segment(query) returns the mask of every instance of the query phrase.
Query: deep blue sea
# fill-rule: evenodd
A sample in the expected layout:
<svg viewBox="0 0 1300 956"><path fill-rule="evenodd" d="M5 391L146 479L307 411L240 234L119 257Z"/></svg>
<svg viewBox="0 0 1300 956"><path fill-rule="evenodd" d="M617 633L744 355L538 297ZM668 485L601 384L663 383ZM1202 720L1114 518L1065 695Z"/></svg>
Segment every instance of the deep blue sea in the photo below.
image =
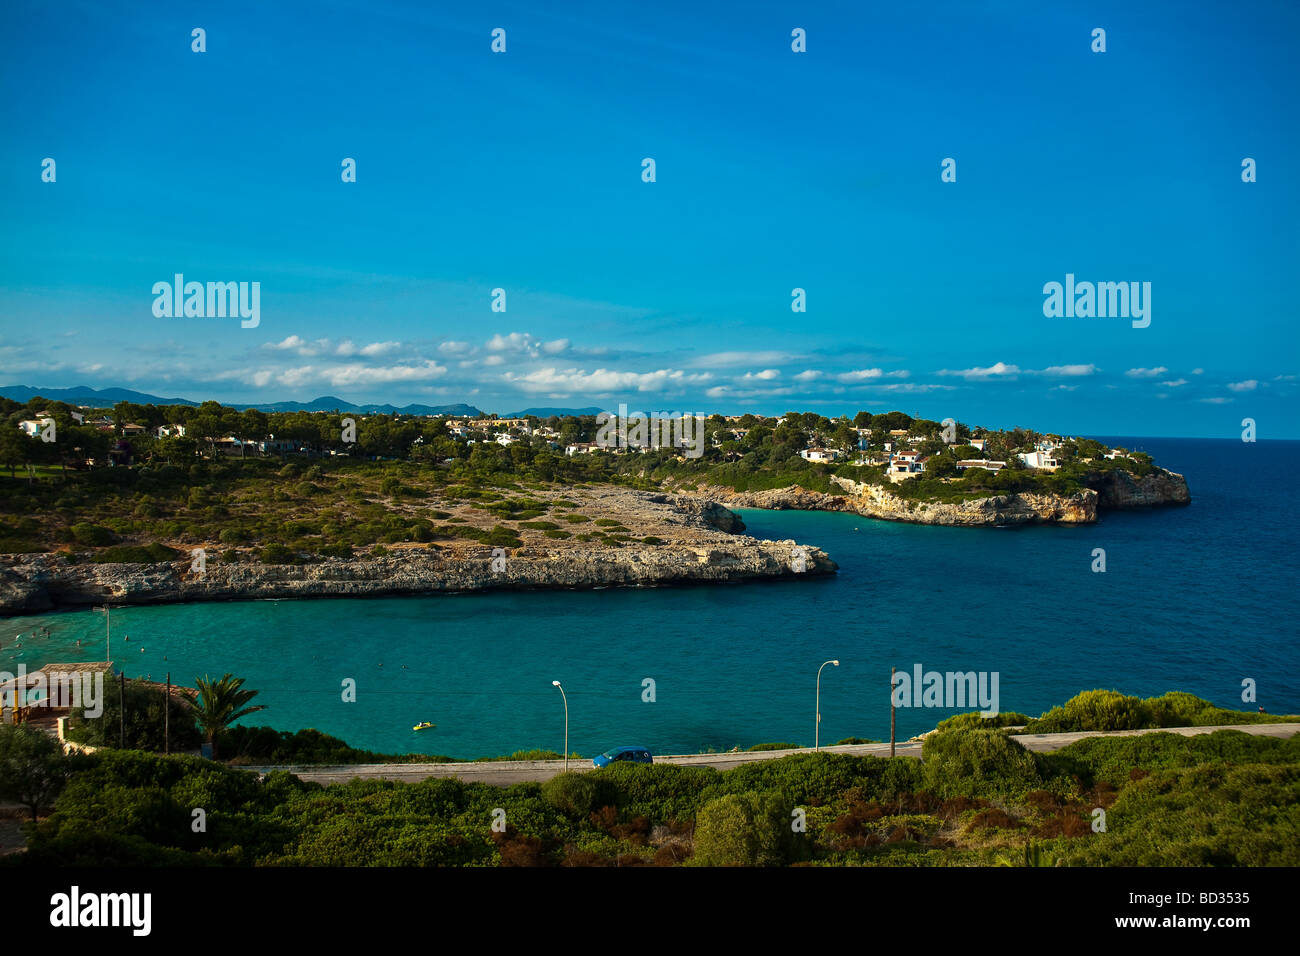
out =
<svg viewBox="0 0 1300 956"><path fill-rule="evenodd" d="M189 683L202 674L243 676L269 709L245 721L289 729L313 727L370 750L476 757L564 745L564 708L552 680L561 680L569 700L571 750L589 756L620 744L641 743L662 754L779 741L813 744L817 669L828 658L842 662L821 672L822 744L850 736L889 739L889 668L998 672L1001 709L1037 714L1084 689L1102 687L1145 696L1182 689L1227 707L1300 714L1300 651L1297 647L1297 478L1300 474L1300 442L1115 438L1189 478L1191 506L1106 514L1095 526L971 529L902 525L840 514L741 511L750 534L821 546L841 567L836 576L740 585L357 600L269 601L118 609L113 614L113 659L129 675ZM0 620L0 668L103 658L104 615L82 611ZM913 707L897 711L900 739L927 730L953 710ZM1257 681L1259 704L1241 703L1242 678ZM357 681L357 703L342 702L343 679ZM1091 571L1095 547L1106 550L1106 573ZM655 701L643 701L645 678L654 680ZM413 723L436 722L436 730L413 733ZM50 637L31 634L46 624Z"/></svg>

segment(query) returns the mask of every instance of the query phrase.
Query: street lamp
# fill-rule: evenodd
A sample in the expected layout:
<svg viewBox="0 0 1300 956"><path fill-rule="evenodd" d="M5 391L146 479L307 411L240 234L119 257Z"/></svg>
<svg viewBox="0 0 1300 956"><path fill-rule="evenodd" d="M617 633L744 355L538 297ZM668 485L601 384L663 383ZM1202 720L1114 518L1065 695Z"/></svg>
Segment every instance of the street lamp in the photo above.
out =
<svg viewBox="0 0 1300 956"><path fill-rule="evenodd" d="M569 718L567 704L567 697L559 680L554 680L552 685L560 690L564 702L565 716L564 770L567 774L569 742L568 744L569 728Z"/></svg>
<svg viewBox="0 0 1300 956"><path fill-rule="evenodd" d="M819 734L821 717L820 712L820 678L822 669L828 664L839 666L839 660L830 660L823 663L819 669L817 675L816 719L815 742L815 750L819 748Z"/></svg>

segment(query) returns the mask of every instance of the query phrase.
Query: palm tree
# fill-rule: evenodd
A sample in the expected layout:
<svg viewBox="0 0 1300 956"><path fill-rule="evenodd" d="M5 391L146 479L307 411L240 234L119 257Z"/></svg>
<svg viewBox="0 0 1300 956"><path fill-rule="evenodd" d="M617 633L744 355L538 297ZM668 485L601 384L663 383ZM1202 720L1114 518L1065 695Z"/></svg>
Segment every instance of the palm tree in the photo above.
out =
<svg viewBox="0 0 1300 956"><path fill-rule="evenodd" d="M258 691L240 690L245 679L236 677L229 672L215 682L210 677L196 678L196 686L200 694L194 705L195 715L212 749L213 758L217 758L216 745L216 736L235 721L251 713L266 709L264 705L246 706L256 695Z"/></svg>

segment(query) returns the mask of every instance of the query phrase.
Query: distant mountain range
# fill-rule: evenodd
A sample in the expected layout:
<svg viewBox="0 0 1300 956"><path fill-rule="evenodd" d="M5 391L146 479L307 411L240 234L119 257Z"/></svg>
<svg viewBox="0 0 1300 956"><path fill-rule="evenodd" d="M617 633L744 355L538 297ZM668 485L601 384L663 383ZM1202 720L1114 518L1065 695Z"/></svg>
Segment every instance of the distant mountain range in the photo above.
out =
<svg viewBox="0 0 1300 956"><path fill-rule="evenodd" d="M124 388L112 388L96 389L84 386L68 388L35 388L28 386L0 386L0 396L16 401L25 403L36 397L95 407L108 407L123 401L143 405L181 405L196 406L201 403L181 398L165 398ZM357 405L333 396L324 396L305 402L293 401L257 404L222 403L237 409L255 408L265 412L318 411L334 411L364 414L390 414L474 416L483 414L478 408L464 403L439 406L412 404L400 407L389 404L375 404Z"/></svg>

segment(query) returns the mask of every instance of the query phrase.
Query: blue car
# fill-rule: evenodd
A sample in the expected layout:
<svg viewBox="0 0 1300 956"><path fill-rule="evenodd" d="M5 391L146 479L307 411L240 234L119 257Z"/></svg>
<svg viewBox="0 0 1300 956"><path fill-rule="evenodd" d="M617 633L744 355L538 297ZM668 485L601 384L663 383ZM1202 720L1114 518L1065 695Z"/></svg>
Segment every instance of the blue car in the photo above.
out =
<svg viewBox="0 0 1300 956"><path fill-rule="evenodd" d="M593 766L597 768L603 767L615 762L627 762L649 764L653 763L652 756L647 748L639 746L623 746L611 750L598 756L593 759Z"/></svg>

